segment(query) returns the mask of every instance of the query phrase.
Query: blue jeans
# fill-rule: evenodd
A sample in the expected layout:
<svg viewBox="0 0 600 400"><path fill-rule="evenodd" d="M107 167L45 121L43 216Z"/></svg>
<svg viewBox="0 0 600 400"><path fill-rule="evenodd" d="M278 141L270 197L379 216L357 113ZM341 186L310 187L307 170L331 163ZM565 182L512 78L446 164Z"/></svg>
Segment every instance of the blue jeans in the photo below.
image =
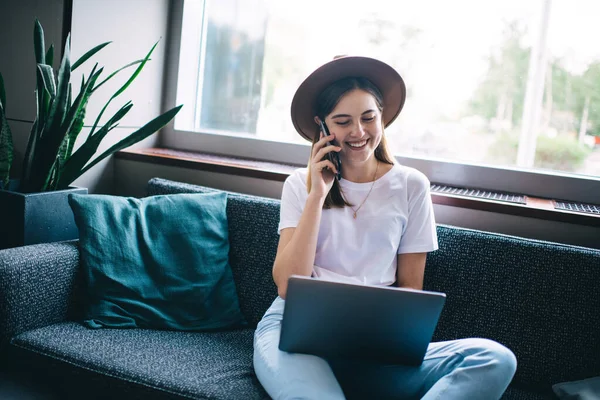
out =
<svg viewBox="0 0 600 400"><path fill-rule="evenodd" d="M316 356L283 352L278 349L284 305L284 300L278 297L258 324L254 338L254 366L257 377L269 395L274 399L342 399L347 398L383 399L392 398L407 399L420 398L428 400L438 399L449 400L455 399L484 400L499 399L507 388L516 370L516 358L510 350L498 343L487 339L465 339L433 343L429 345L422 365L418 367L373 364L357 362L337 364Z"/></svg>

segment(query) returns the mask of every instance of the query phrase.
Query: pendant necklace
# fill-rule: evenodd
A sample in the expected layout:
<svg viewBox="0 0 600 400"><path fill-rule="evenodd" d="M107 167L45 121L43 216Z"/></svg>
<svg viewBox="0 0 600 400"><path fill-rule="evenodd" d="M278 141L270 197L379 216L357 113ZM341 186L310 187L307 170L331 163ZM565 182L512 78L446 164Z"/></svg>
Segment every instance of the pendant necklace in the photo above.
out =
<svg viewBox="0 0 600 400"><path fill-rule="evenodd" d="M374 186L378 170L379 162L378 160L377 162L376 169L373 177L372 184L366 196L358 207L355 210L353 206L348 206L352 209L353 213L353 219L357 219L357 214L360 209L364 204L369 196Z"/></svg>

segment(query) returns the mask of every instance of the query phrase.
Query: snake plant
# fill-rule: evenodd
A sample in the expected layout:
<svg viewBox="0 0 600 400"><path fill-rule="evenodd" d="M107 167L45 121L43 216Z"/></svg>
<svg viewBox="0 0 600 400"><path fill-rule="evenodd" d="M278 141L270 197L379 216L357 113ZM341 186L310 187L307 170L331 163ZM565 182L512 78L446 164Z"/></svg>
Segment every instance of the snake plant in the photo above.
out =
<svg viewBox="0 0 600 400"><path fill-rule="evenodd" d="M94 47L72 64L70 56L70 34L66 39L63 55L58 72L52 69L54 47L45 48L43 27L36 18L34 26L34 49L37 66L36 71L36 88L35 93L37 109L36 118L32 125L24 158L22 174L18 191L25 193L58 190L66 188L76 179L99 162L112 154L144 139L160 129L173 119L182 106L175 107L155 118L99 155L93 158L102 141L107 135L131 109L133 105L131 101L127 101L117 112L101 124L101 119L109 104L126 90L139 74L147 62L159 42L155 43L143 59L134 61L118 69L101 80L103 69L96 63L87 76L83 76L78 94L73 98L72 91L71 76L74 71L111 42L106 42ZM77 138L82 130L88 102L97 89L120 72L133 66L138 66L129 78L109 99L96 117L86 140L75 151L74 146ZM6 98L3 80L0 74L0 187L7 185L13 156L12 136L6 117Z"/></svg>

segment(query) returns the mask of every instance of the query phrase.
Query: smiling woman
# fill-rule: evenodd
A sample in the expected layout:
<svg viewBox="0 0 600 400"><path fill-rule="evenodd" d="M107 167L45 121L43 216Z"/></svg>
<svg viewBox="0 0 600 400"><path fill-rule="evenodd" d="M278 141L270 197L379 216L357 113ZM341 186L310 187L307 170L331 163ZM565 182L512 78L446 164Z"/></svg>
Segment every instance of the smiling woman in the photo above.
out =
<svg viewBox="0 0 600 400"><path fill-rule="evenodd" d="M429 344L425 358L419 368L409 368L397 359L392 365L360 360L348 371L326 356L310 351L306 354L284 351L280 338L289 280L295 275L310 276L320 280L385 287L396 286L422 290L427 253L438 249L437 234L428 180L422 173L385 158L384 127L390 125L402 108L404 100L404 86L401 78L390 66L378 60L364 57L340 57L320 67L306 78L294 96L291 113L298 134L313 141L308 168L295 170L285 181L281 199L278 248L273 267L273 276L279 295L256 328L254 339L254 366L257 377L272 398L314 398L343 399L351 393L360 398L482 398L499 399L515 374L515 357L510 350L492 340L464 339ZM343 164L342 177L338 179L336 167L326 156L334 151L339 154ZM331 135L318 134L318 121L324 121L330 126ZM374 330L387 326L382 318L374 318ZM342 319L352 310L336 309ZM338 356L345 358L356 355L344 352ZM311 122L308 117L311 109L316 115ZM340 198L331 195L335 187ZM367 340L377 340L376 335L370 336ZM335 139L338 145L327 145Z"/></svg>

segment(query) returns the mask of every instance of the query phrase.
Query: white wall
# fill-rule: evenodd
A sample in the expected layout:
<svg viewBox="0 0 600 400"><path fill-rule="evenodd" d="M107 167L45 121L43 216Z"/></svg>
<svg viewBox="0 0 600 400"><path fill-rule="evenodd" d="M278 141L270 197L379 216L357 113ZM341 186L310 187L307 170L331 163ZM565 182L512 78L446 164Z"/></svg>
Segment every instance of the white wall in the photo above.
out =
<svg viewBox="0 0 600 400"><path fill-rule="evenodd" d="M129 0L74 0L72 18L72 57L74 61L90 49L103 42L112 41L109 45L81 67L82 71L77 70L73 81L78 83L82 72L88 75L95 62L104 67L103 77L132 61L144 58L155 42L160 41L149 61L136 79L123 94L113 100L101 119L105 121L130 99L133 103L133 108L121 121L119 127L109 133L101 145L97 154L101 153L160 114L161 108L169 0ZM86 126L79 137L78 144L83 141L103 106L110 98L127 80L135 70L135 66L122 72L101 88L91 97L87 110ZM75 181L74 185L88 188L90 193L114 193L114 162L111 158L103 161ZM132 147L153 147L157 142L157 133Z"/></svg>

